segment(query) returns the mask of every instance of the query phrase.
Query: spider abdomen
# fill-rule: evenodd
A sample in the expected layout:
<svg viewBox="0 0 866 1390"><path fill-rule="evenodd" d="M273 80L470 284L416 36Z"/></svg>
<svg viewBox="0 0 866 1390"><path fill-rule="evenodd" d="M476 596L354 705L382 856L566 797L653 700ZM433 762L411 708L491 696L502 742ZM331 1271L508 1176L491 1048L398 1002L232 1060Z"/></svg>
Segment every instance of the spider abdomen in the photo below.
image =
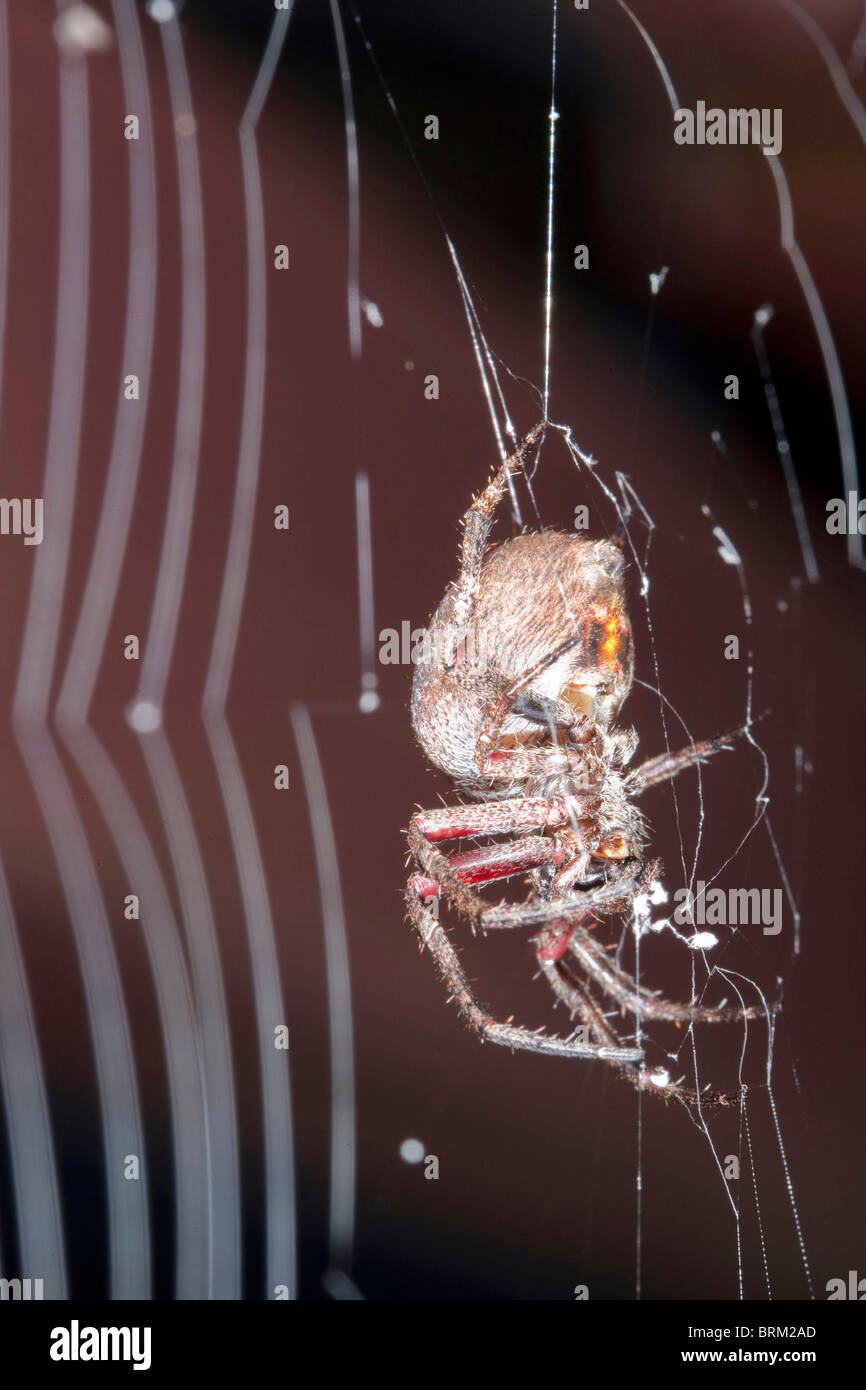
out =
<svg viewBox="0 0 866 1390"><path fill-rule="evenodd" d="M526 743L550 732L549 723L569 727L561 712L565 704L603 727L610 724L629 691L633 672L633 645L624 597L622 553L612 542L588 540L556 531L526 533L488 551L481 566L471 616L461 625L456 618L459 608L456 592L449 589L430 621L427 642L415 670L412 698L412 718L416 734L430 759L457 782L471 784L479 778L479 741L493 708L510 686L531 674L501 724L500 743Z"/></svg>

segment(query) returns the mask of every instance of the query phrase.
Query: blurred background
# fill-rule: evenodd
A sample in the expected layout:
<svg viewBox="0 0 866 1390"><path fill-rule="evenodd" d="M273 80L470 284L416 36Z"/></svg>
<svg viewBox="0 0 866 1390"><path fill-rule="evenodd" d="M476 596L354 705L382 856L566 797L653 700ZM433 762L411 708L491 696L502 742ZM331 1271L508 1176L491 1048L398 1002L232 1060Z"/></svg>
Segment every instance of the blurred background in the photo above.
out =
<svg viewBox="0 0 866 1390"><path fill-rule="evenodd" d="M671 893L697 851L697 877L741 888L789 886L781 935L724 934L724 962L785 1003L769 1051L765 1025L751 1027L743 1066L748 1108L691 1116L637 1096L605 1067L483 1048L464 1030L404 917L405 828L412 809L452 795L415 745L407 712L412 667L378 662L381 631L423 626L455 572L459 516L499 459L445 231L458 254L519 435L536 423L542 378L552 6L537 0L471 0L429 8L392 3L126 3L61 6L12 0L2 8L0 211L3 496L45 499L43 544L0 536L4 767L0 815L0 1003L4 1121L0 1158L0 1273L45 1280L46 1297L489 1299L635 1298L637 1165L642 1173L641 1290L645 1299L807 1298L814 1293L863 1263L862 965L864 579L859 539L826 533L826 502L845 493L866 417L863 359L866 41L860 0L740 0L559 6L551 418L569 426L610 490L621 471L640 500L627 523L650 582L647 610L634 565L629 578L639 677L660 690L696 739L738 726L750 705L769 767L769 819L753 827L765 764L745 741L694 777L648 794L644 806ZM782 185L757 147L675 147L670 103L648 34L683 106L782 108L782 163L796 240L781 244ZM456 925L478 993L499 1015L564 1032L524 936L474 942ZM576 505L589 505L591 533L618 534L623 519L552 437L522 507L525 522L571 529ZM701 1082L736 1090L743 1031L703 1029L696 1043ZM692 958L661 936L641 950L644 983L687 998ZM357 475L368 478L373 607L359 627ZM648 757L665 747L658 695L637 686L625 711ZM438 1159L438 1179L400 1156L407 1139ZM357 206L347 160L346 96L357 141ZM658 1034L657 1046L692 1068L691 1042ZM799 534L782 464L793 465L804 506ZM724 564L713 527L721 527L743 564ZM740 1155L741 1179L724 1180L717 1159ZM740 635L741 660L723 659L726 635ZM589 269L574 269L574 246L589 247Z"/></svg>

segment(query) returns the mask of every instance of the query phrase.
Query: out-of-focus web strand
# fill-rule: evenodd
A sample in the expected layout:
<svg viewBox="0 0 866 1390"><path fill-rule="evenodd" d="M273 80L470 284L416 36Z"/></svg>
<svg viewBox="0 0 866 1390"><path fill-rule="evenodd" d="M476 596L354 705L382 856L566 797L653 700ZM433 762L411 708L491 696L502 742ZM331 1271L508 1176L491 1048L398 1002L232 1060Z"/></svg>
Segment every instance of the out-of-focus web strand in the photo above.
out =
<svg viewBox="0 0 866 1390"><path fill-rule="evenodd" d="M206 873L182 779L161 715L176 638L194 516L204 397L206 296L204 215L194 116L180 28L176 14L159 24L168 83L177 165L182 264L180 346L175 437L163 540L137 695L137 707L158 712L152 729L134 723L166 832L185 925L200 1038L205 1102L207 1161L204 1177L208 1196L207 1259L207 1298L238 1300L241 1293L240 1172L232 1052L221 960Z"/></svg>
<svg viewBox="0 0 866 1390"><path fill-rule="evenodd" d="M765 156L773 181L780 209L782 248L790 260L807 304L819 342L830 389L838 439L844 486L848 490L858 492L858 472L853 432L842 371L829 322L811 272L794 235L793 207L780 155ZM679 100L666 66L652 38L624 0L616 0L641 34L661 77L673 116L679 108ZM863 567L863 538L856 534L847 538L850 564ZM791 0L777 0L789 8Z"/></svg>
<svg viewBox="0 0 866 1390"><path fill-rule="evenodd" d="M859 493L858 468L853 431L842 370L829 321L810 269L795 237L793 209L789 188L780 156L767 156L767 163L773 178L779 204L781 245L789 259L802 290L818 339L828 379L839 447L844 489ZM849 564L863 568L863 539L859 532L847 537Z"/></svg>
<svg viewBox="0 0 866 1390"><path fill-rule="evenodd" d="M103 1130L111 1292L114 1298L147 1298L150 1287L150 1244L145 1182L126 1182L123 1163L127 1154L143 1155L143 1131L130 1032L107 914L78 809L46 721L71 539L82 424L85 350L89 297L90 178L87 69L84 62L60 53L60 210L57 306L49 424L42 495L50 499L44 537L35 558L13 705L13 727L42 812L62 881L81 970L93 1044Z"/></svg>
<svg viewBox="0 0 866 1390"><path fill-rule="evenodd" d="M330 0L330 11L339 65L344 116L348 195L348 239L346 291L349 345L353 376L353 411L352 432L356 461L356 527L359 597L358 611L361 666L359 709L364 713L371 713L379 707L378 680L374 655L375 638L373 596L372 541L369 500L369 477L364 465L363 426L359 369L363 354L360 281L360 170L351 68L339 0Z"/></svg>
<svg viewBox="0 0 866 1390"><path fill-rule="evenodd" d="M863 6L864 12L854 38L846 67L848 74L853 78L859 78L862 74L866 60L866 2Z"/></svg>
<svg viewBox="0 0 866 1390"><path fill-rule="evenodd" d="M329 1024L331 1048L331 1171L329 1217L329 1267L322 1282L335 1300L358 1300L362 1296L350 1278L354 1237L356 1162L355 1093L352 1004L346 926L337 853L325 782L309 712L303 705L297 705L290 711L309 811L320 892L326 954Z"/></svg>
<svg viewBox="0 0 866 1390"><path fill-rule="evenodd" d="M791 447L786 431L764 338L764 328L771 319L774 311L770 305L762 305L754 314L751 336L764 386L764 391L776 444L776 448L782 467L792 512L802 553L805 572L810 583L816 583L820 576L798 478L794 466Z"/></svg>
<svg viewBox="0 0 866 1390"><path fill-rule="evenodd" d="M274 14L268 41L238 131L242 166L247 246L247 328L241 429L231 525L219 607L202 701L202 714L219 780L236 862L252 969L262 1087L265 1173L265 1267L266 1297L273 1297L276 1286L287 1287L290 1299L297 1298L297 1231L294 1146L289 1051L274 1048L274 1031L286 1018L272 911L265 869L242 768L225 709L235 660L256 512L263 427L267 334L267 281L264 214L256 130L282 51L294 6Z"/></svg>
<svg viewBox="0 0 866 1390"><path fill-rule="evenodd" d="M353 1018L347 935L339 866L325 781L309 710L298 703L290 710L314 843L325 943L331 1061L331 1143L328 1262L321 1284L334 1300L361 1300L363 1296L351 1277L356 1199L356 1134ZM360 314L360 174L349 58L338 0L331 0L330 9L339 63L344 112L349 202L349 242L347 284L347 300L350 358L357 373L364 350ZM360 645L362 659L360 712L371 713L379 704L371 659L372 585L372 547L369 517L369 482L365 468L356 469L356 509L358 556ZM354 430L357 450L362 425L357 394Z"/></svg>
<svg viewBox="0 0 866 1390"><path fill-rule="evenodd" d="M504 431L514 443L518 439L509 416L490 350L483 333L459 259L424 169L416 153L411 139L353 0L346 0L349 11L375 73L440 227L456 273L466 316L470 325L470 334L500 459L504 461L508 454L484 366L485 361L494 381L505 422ZM517 494L512 477L508 476L508 484L514 519L518 527L523 525Z"/></svg>
<svg viewBox="0 0 866 1390"><path fill-rule="evenodd" d="M866 145L866 109L853 88L847 72L835 48L813 17L795 0L776 0L777 4L795 19L811 39L824 62L840 100L851 118L861 139Z"/></svg>
<svg viewBox="0 0 866 1390"><path fill-rule="evenodd" d="M774 1023L768 1007L764 1001L768 1024L768 1044L766 1066L766 1076L767 1090L785 1175L786 1184L799 1245L803 1267L809 1289L812 1296L812 1280L790 1171L783 1143L776 1104L772 1088L772 1067L774 1032ZM783 225L782 237L783 245L790 255L792 246L796 248L798 262L792 256L792 263L805 267L805 273L811 283L811 278L793 239L793 223L791 206L783 171L778 156L768 157L778 193ZM643 36L664 81L669 100L673 102L676 98L667 70L658 51L647 33L631 13L622 0L617 1L633 19ZM747 623L751 623L751 607L745 580L745 575L739 555L733 550L734 561L738 566L745 613ZM826 324L826 318L816 290L812 284L811 291L806 296L816 324L822 319ZM699 1108L700 1119L705 1132L706 1138L718 1164L719 1158L703 1117L702 1107ZM751 657L747 689L747 706L751 709L752 676ZM762 792L756 800L756 807L761 803L765 804L755 813L758 820L765 809L766 799ZM746 731L750 742L757 748L751 729L751 723L749 718ZM759 749L764 760L765 770L765 790L768 776L768 766L765 753ZM722 551L726 545L732 549L729 539L721 533ZM761 993L755 981L740 976L745 982ZM738 1277L741 1290L743 1285L742 1264L738 1269ZM693 1033L692 1042L695 1066L697 1068L697 1056ZM770 838L779 863L775 841L771 833ZM726 1193L731 1196L722 1171L722 1177ZM835 361L835 349L830 336L829 342ZM735 1217L739 1230L739 1212L735 1209ZM831 378L831 387L834 380L828 364L828 374ZM838 371L838 384L841 386L841 371ZM843 472L845 467L844 450L843 450ZM827 324L826 332L829 337L829 325ZM825 364L829 363L825 352ZM826 346L822 339L822 350ZM747 832L746 839L754 826ZM839 418L837 414L837 428L839 423ZM823 337L819 331L819 340ZM850 417L847 423L850 429ZM695 1076L697 1087L697 1069Z"/></svg>
<svg viewBox="0 0 866 1390"><path fill-rule="evenodd" d="M3 864L0 859L0 1070L12 1180L15 1196L19 1259L21 1271L43 1271L43 1290L50 1299L66 1299L68 1286L65 1247L57 1166L35 1014L32 1005L18 931ZM0 406L2 399L8 282L8 250L10 219L10 116L8 19L5 0L0 0Z"/></svg>
<svg viewBox="0 0 866 1390"><path fill-rule="evenodd" d="M124 94L124 110L140 114L139 141L129 143L129 241L127 299L123 354L118 375L118 404L108 472L85 592L56 709L57 726L91 791L117 847L127 879L146 906L140 925L153 974L164 1040L174 1140L176 1259L175 1296L181 1300L206 1297L205 1249L207 1216L200 1176L206 1169L203 1099L196 1028L186 966L167 890L155 855L125 783L87 720L93 688L100 666L123 563L141 455L153 345L156 279L155 167L148 82L138 18L132 0L112 0ZM137 410L122 398L123 376L131 368L141 381Z"/></svg>

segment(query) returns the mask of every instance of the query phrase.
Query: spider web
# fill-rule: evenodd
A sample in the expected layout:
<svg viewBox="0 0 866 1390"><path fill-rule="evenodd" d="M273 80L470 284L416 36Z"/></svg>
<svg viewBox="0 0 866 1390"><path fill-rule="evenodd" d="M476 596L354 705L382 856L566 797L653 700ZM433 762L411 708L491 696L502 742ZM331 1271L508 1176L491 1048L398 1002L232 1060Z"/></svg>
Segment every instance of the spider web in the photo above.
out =
<svg viewBox="0 0 866 1390"><path fill-rule="evenodd" d="M215 913L217 882L163 705L174 664L201 459L206 229L180 3L111 1L123 109L140 113L142 132L131 166L122 366L141 377L140 411L119 405L81 602L68 645L61 636L61 610L77 535L73 526L83 399L82 326L87 322L92 79L81 52L99 47L98 17L61 0L58 18L90 25L90 39L56 30L60 125L59 276L44 489L58 524L36 557L15 690L14 733L45 824L80 965L96 1075L106 1176L108 1288L118 1298L151 1296L153 1233L145 1165L140 1185L124 1182L124 1157L146 1149L136 1059L88 807L95 807L124 877L148 905L141 923L167 1073L177 1234L173 1292L182 1298L242 1296L240 1142L228 1012ZM728 585L743 618L743 690L728 726L745 730L735 747L656 794L650 814L662 840L669 812L673 850L657 888L634 902L620 929L615 958L651 988L669 971L681 998L714 989L731 1002L763 1006L766 1018L728 1027L724 1041L697 1026L676 1037L637 1021L636 1037L663 1075L727 1089L730 1066L742 1101L736 1114L669 1107L637 1094L625 1187L634 1206L632 1289L640 1297L654 1270L644 1246L653 1144L674 1150L685 1125L693 1127L735 1250L732 1285L740 1296L772 1296L789 1249L770 1213L782 1203L807 1293L813 1290L780 1090L779 1042L786 1020L769 1009L783 994L792 963L737 932L712 945L700 926L681 928L672 920L673 889L726 884L752 856L768 856L784 889L793 959L810 933L799 912L790 846L772 823L773 767L761 739L767 657L754 637L764 603L748 528L687 499L697 575ZM560 312L555 248L563 118L556 111L564 8L551 4L545 51L550 93L537 216L545 240L535 270L543 324L529 382L503 360L490 327L489 275L447 228L358 5L329 0L346 140L346 329L351 361L360 365L368 328L382 327L382 314L362 288L361 163L354 100L355 61L370 61L431 201L478 374L470 387L491 421L491 462L504 458L539 414L549 425L544 447L510 497L515 527L558 521L541 489L564 460L560 494L577 503L594 497L604 534L622 537L630 558L632 615L642 630L642 679L631 696L643 751L671 750L718 732L680 714L680 675L669 658L666 566L675 546L674 501L660 509L644 479L638 448L659 301L678 266L665 202L658 258L646 262L649 296L628 455L621 471L586 446L580 388L571 389L554 334ZM240 929L249 953L264 1115L263 1281L297 1292L294 1141L288 1056L274 1067L269 1032L286 1017L269 883L242 762L227 714L248 572L263 429L267 247L257 128L299 3L274 12L236 133L247 256L242 399L226 552L199 710L238 883ZM342 721L356 731L375 714L409 722L379 694L373 582L373 500L356 392L353 418L360 669L358 694L291 708L291 720L316 852L327 979L331 1082L326 1292L335 1299L360 1298L352 1269L356 1214L356 1063L346 910L331 804L316 735ZM164 109L177 183L176 241L181 257L176 426L140 687L125 722L148 779L144 794L97 733L91 706L122 572L140 467L155 337L157 264L151 86L158 61L166 83ZM63 1207L38 1035L12 897L0 863L0 1054L19 1251L24 1271L45 1271L47 1297L65 1297L68 1283ZM827 449L838 454L844 488L857 488L854 437L838 350L815 280L797 238L795 184L779 159L767 160L767 194L778 200L779 256L796 280L820 349L833 414ZM778 607L796 641L805 592L821 578L771 357L772 305L759 303L748 335L803 568ZM850 81L864 68L866 18L857 32L846 68L818 25L796 0L778 0L778 17L812 43L853 129L866 140L864 109ZM7 5L0 0L0 322L5 314L8 276L9 66ZM658 82L657 101L677 107L676 74L638 13L616 0L623 26L631 27ZM795 747L797 829L810 765L808 729ZM733 812L722 805L718 761L744 773ZM706 446L736 472L734 452L717 428ZM466 495L482 483L487 461L466 461ZM592 1191L575 1196L588 1233L595 1218ZM155 57L146 64L142 27L159 28ZM406 1137L399 1155L416 1164L425 1147ZM611 1151L600 1121L594 1171ZM847 539L851 565L862 564L862 539ZM739 1183L724 1175L731 1151L741 1162ZM690 1219L697 1259L703 1215ZM685 628L674 647L688 662ZM401 930L396 908L387 931Z"/></svg>
<svg viewBox="0 0 866 1390"><path fill-rule="evenodd" d="M730 943L696 927L679 928L673 920L670 886L676 877L668 871L650 894L637 895L621 930L616 963L631 950L637 982L653 983L652 947L662 935L675 942L687 964L691 998L702 1000L711 982L724 985L724 1002L761 1008L763 1021L744 1019L740 1026L736 1070L739 1101L737 1151L743 1167L743 1183L731 1183L725 1172L727 1139L719 1138L712 1111L699 1103L694 1113L682 1107L705 1140L708 1160L718 1175L718 1200L728 1207L735 1228L737 1295L746 1296L747 1238L759 1249L765 1297L773 1298L772 1264L777 1252L768 1249L759 1190L773 1165L759 1162L755 1141L755 1110L762 1105L768 1116L808 1296L815 1294L774 1086L777 1022L770 1000L783 997L784 979L779 974L768 987L766 961L760 977L736 968L728 962ZM503 461L521 438L508 403L516 390L536 397L548 434L524 480L536 524L543 524L533 488L545 454L561 440L574 467L580 500L593 490L606 506L610 517L609 533L625 539L646 638L652 679L635 681L655 698L658 729L668 754L707 735L707 729L691 729L669 696L656 641L652 547L656 532L665 533L641 497L639 484L629 471L612 470L580 445L571 426L550 416L556 295L554 271L555 214L557 197L557 56L558 4L552 0L550 36L550 97L546 196L541 209L546 227L540 385L535 387L512 372L489 343L470 281L417 160L416 164L442 224L498 456ZM700 508L701 523L714 543L716 561L736 578L745 636L745 675L742 707L730 722L742 735L735 754L717 756L752 757L760 773L751 811L724 857L709 859L704 847L705 830L715 808L708 802L700 763L691 774L697 806L692 812L681 782L670 783L681 885L694 892L699 879L707 892L743 861L756 836L765 835L792 923L792 957L800 953L801 917L770 816L771 763L760 741L754 699L759 666L752 644L753 604L747 566L731 536L704 503ZM851 426L837 354L817 289L793 237L790 197L780 159L769 160L783 218L782 248L792 261L818 333L831 387L844 477L857 486ZM807 579L817 580L817 567L762 334L773 309L764 306L756 311L753 337ZM674 1050L662 1049L656 1075L659 1085L685 1074L699 1093L714 1086L704 1062L703 1028L690 1025ZM642 1292L643 1143L646 1107L655 1103L638 1095L635 1125L635 1297ZM634 447L657 303L670 267L662 263L657 270L646 267L650 296L632 439ZM616 2L637 30L657 70L673 112L680 105L668 68L645 26L622 0ZM349 7L390 106L405 135L400 112L355 5ZM525 523L517 488L509 476L513 518L519 528ZM634 1038L639 1046L652 1044L639 1017ZM726 447L719 431L711 439L721 454ZM851 552L852 563L860 564L858 541Z"/></svg>

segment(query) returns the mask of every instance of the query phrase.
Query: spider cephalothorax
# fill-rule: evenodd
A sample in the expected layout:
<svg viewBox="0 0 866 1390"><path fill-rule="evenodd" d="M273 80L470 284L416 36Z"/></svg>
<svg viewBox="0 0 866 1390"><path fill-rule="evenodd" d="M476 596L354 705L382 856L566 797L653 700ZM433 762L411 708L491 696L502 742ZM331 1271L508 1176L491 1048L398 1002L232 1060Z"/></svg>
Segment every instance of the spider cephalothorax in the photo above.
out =
<svg viewBox="0 0 866 1390"><path fill-rule="evenodd" d="M412 696L412 723L424 751L470 801L413 815L407 837L419 871L409 881L406 903L423 945L430 949L461 1012L483 1039L536 1052L608 1060L637 1086L691 1101L698 1098L660 1072L646 1069L643 1047L623 1045L606 1016L611 1003L640 1020L719 1022L751 1016L753 1011L670 1002L642 988L612 961L590 929L599 916L633 911L636 898L650 891L660 866L644 859L647 827L633 800L649 786L666 780L725 746L720 738L655 758L629 770L638 736L614 723L633 680L633 641L625 601L623 554L617 545L551 531L527 533L487 550L493 513L509 482L544 431L540 424L505 463L465 514L460 573L435 612L416 668ZM437 912L440 895L481 931L532 927L538 965L580 1026L566 1039L492 1020L478 1003ZM473 886L525 874L531 891L525 903L491 905ZM439 844L469 837L489 842L464 853L445 854Z"/></svg>

